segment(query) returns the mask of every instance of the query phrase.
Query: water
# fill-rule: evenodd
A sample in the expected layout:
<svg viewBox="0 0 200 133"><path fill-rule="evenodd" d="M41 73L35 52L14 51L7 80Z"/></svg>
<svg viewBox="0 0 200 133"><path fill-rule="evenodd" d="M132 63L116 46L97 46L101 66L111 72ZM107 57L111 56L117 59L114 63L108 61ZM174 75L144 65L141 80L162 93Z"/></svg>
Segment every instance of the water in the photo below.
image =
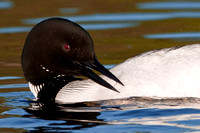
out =
<svg viewBox="0 0 200 133"><path fill-rule="evenodd" d="M161 9L159 10L167 9L173 9L177 10L181 9L179 10L184 9L199 9L200 7L200 2L198 1L168 1L170 2L164 1L160 1L158 2L148 2L136 4L138 5L136 6L140 9Z"/></svg>
<svg viewBox="0 0 200 133"><path fill-rule="evenodd" d="M100 23L102 24L83 24L81 25L84 29L89 30L98 30L113 29L123 28L134 27L138 25L137 23L113 23L115 24L109 23L102 23L104 24ZM30 31L32 27L29 27L25 26L23 27L10 27L0 28L0 33L13 33L28 32Z"/></svg>
<svg viewBox="0 0 200 133"><path fill-rule="evenodd" d="M173 11L175 12L165 12L159 13L155 12L151 13L127 13L109 14L98 14L86 15L65 17L61 16L64 18L69 19L73 21L80 22L104 22L121 21L125 22L128 21L141 21L158 20L168 19L177 18L199 18L200 16L200 12L196 11L177 11L179 12ZM46 18L37 18L33 19L25 19L21 21L25 24L35 24L45 19Z"/></svg>
<svg viewBox="0 0 200 133"><path fill-rule="evenodd" d="M0 9L8 9L13 7L13 3L10 1L0 1Z"/></svg>
<svg viewBox="0 0 200 133"><path fill-rule="evenodd" d="M151 1L143 0L136 2L130 0L124 1L78 1L71 0L65 1L59 1L45 0L41 2L28 0L23 0L19 1L15 0L10 1L0 1L0 14L1 18L0 25L0 84L0 132L96 132L115 132L119 133L124 132L142 132L165 133L174 132L178 133L187 132L200 132L200 98L194 98L155 99L142 97L133 97L125 99L80 103L64 105L59 103L44 105L34 100L34 96L29 90L28 85L24 79L20 64L20 55L27 33L33 25L48 17L57 16L69 19L75 21L88 30L93 38L98 59L109 69L128 58L149 50L157 49L195 43L199 43L200 3L198 0L194 1L161 1Z"/></svg>

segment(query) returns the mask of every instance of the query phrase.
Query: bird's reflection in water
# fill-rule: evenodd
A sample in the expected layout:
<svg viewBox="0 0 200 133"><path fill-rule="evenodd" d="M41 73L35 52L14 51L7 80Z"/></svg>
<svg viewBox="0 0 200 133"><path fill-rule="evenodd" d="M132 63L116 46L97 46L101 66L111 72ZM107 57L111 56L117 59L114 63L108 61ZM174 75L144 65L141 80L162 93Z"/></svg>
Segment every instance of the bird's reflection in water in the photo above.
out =
<svg viewBox="0 0 200 133"><path fill-rule="evenodd" d="M38 126L36 130L35 128L34 130L40 131L63 130L76 130L84 128L87 128L100 125L107 125L107 124L103 119L99 119L97 118L101 113L103 106L100 106L100 103L90 102L73 104L69 104L49 103L46 104L38 102L32 102L29 107L24 110L30 114L23 116L25 117L42 119L52 121L50 120L61 120L64 122L60 123L52 123L50 122L48 126L46 127L40 127Z"/></svg>

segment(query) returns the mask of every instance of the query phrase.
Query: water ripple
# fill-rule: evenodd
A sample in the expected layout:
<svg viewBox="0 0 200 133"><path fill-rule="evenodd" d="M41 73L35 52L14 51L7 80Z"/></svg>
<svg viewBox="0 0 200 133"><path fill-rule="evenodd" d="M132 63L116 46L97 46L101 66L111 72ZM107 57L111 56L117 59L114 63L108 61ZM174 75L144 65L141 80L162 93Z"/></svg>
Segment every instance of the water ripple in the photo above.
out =
<svg viewBox="0 0 200 133"><path fill-rule="evenodd" d="M57 124L61 124L65 122L61 120L46 120L31 118L22 118L14 117L12 118L6 118L0 119L0 128L11 128L16 127L14 128L19 128L34 129L34 127L36 127L41 126L39 127L48 126L50 124L54 123L55 125ZM40 123L39 125L37 124Z"/></svg>
<svg viewBox="0 0 200 133"><path fill-rule="evenodd" d="M177 18L200 18L200 12L196 11L192 12L192 11L190 12L168 12L156 13L158 12L152 13L128 13L104 14L93 14L89 15L73 16L64 17L62 16L60 17L67 19L77 22L105 22L122 21L142 21L159 20ZM47 18L47 17L43 18L27 19L22 20L22 23L27 24L34 24L38 23Z"/></svg>
<svg viewBox="0 0 200 133"><path fill-rule="evenodd" d="M14 4L10 1L0 1L0 9L7 9L12 8Z"/></svg>
<svg viewBox="0 0 200 133"><path fill-rule="evenodd" d="M27 27L25 26L23 27L4 27L0 28L0 33L14 33L27 32L31 30L31 27Z"/></svg>
<svg viewBox="0 0 200 133"><path fill-rule="evenodd" d="M100 24L81 24L81 25L84 29L91 30L97 30L112 29L125 28L138 26L140 24L132 23L106 23L108 24L104 23L105 24L102 23Z"/></svg>
<svg viewBox="0 0 200 133"><path fill-rule="evenodd" d="M145 38L152 39L175 39L190 38L200 38L200 32L180 32L178 33L166 33L154 34L150 34L144 35Z"/></svg>
<svg viewBox="0 0 200 133"><path fill-rule="evenodd" d="M81 10L78 8L61 8L59 9L61 13L66 14L70 14L77 13Z"/></svg>
<svg viewBox="0 0 200 133"><path fill-rule="evenodd" d="M115 24L111 23L113 24L109 23L102 23L100 24L81 24L82 27L87 30L98 30L113 29L123 28L134 27L140 25L137 23L113 23ZM28 32L30 31L32 27L29 27L25 26L23 27L6 27L0 28L0 33L15 33Z"/></svg>
<svg viewBox="0 0 200 133"><path fill-rule="evenodd" d="M7 76L3 77L0 77L0 80L4 80L15 79L21 79L23 77L13 76Z"/></svg>
<svg viewBox="0 0 200 133"><path fill-rule="evenodd" d="M166 1L164 2L151 2L141 3L137 4L137 7L140 9L200 9L200 2L194 1L193 2L189 1Z"/></svg>
<svg viewBox="0 0 200 133"><path fill-rule="evenodd" d="M27 83L24 83L20 84L12 84L0 85L0 89L14 88L25 88L29 87Z"/></svg>
<svg viewBox="0 0 200 133"><path fill-rule="evenodd" d="M111 64L107 65L103 65L106 69L110 69L116 66L116 64Z"/></svg>

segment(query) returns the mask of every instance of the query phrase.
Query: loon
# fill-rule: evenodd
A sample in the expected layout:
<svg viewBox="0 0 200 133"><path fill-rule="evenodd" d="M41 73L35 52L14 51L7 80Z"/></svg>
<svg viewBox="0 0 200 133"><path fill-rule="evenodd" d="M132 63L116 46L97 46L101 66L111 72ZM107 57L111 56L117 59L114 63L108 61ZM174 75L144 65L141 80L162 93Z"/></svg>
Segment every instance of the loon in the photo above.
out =
<svg viewBox="0 0 200 133"><path fill-rule="evenodd" d="M159 50L155 50L144 53L128 59L124 62L116 66L109 71L97 60L94 49L93 41L88 32L79 25L69 20L61 18L49 18L41 22L34 26L27 36L21 57L21 61L25 79L29 84L29 88L38 101L54 101L64 103L70 103L116 99L132 97L153 97L158 98L181 97L200 97L200 44L195 44L177 47L167 48ZM93 69L103 74L99 76L91 70ZM84 80L76 76L84 76L90 78Z"/></svg>

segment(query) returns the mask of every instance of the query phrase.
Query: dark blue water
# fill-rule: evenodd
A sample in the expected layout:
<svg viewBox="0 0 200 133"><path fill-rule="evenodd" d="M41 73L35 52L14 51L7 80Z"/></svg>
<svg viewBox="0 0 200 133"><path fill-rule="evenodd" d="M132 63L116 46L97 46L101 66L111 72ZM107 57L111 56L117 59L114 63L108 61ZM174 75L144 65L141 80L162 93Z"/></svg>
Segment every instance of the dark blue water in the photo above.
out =
<svg viewBox="0 0 200 133"><path fill-rule="evenodd" d="M28 84L24 81L22 76L12 76L13 74L8 74L5 76L3 69L0 74L0 132L85 132L89 133L98 132L103 133L107 132L126 133L131 133L135 132L142 133L165 133L200 132L200 98L194 98L157 99L137 97L133 97L126 99L90 102L70 104L51 103L47 104L40 103L35 100L33 94L29 91ZM98 42L103 47L109 46L115 44L116 49L109 48L109 53L113 53L111 61L116 59L115 55L119 55L123 60L131 56L140 49L144 48L143 52L150 47L171 47L171 44L177 45L181 45L186 42L189 44L198 42L200 37L199 20L200 22L200 1L161 1L143 2L136 2L132 7L136 10L124 11L120 11L101 12L96 10L91 13L79 13L83 10L81 6L65 7L60 7L57 9L61 14L57 16L69 19L77 22L86 29L93 34L98 34L97 31L105 31L95 38L101 38L103 33L111 32L111 35L120 34L115 41L112 36L107 36ZM15 24L4 25L0 26L0 35L10 36L11 37L20 34L27 33L31 29L33 25L49 17L55 16L55 13L50 16L46 16L42 14L38 17L33 17L34 14L28 16L15 22ZM10 10L14 10L17 5L12 1L2 1L0 4L0 11L7 13ZM10 45L2 50L13 50ZM117 48L120 43L128 47ZM109 69L116 65L106 65L105 67ZM105 54L101 59L110 55ZM131 38L127 37L131 33ZM4 64L0 60L0 65ZM105 1L104 4L110 4ZM125 35L123 39L119 38ZM30 9L33 8L30 4ZM16 13L15 16L20 15ZM106 40L104 43L102 40ZM25 15L21 12L20 14Z"/></svg>

